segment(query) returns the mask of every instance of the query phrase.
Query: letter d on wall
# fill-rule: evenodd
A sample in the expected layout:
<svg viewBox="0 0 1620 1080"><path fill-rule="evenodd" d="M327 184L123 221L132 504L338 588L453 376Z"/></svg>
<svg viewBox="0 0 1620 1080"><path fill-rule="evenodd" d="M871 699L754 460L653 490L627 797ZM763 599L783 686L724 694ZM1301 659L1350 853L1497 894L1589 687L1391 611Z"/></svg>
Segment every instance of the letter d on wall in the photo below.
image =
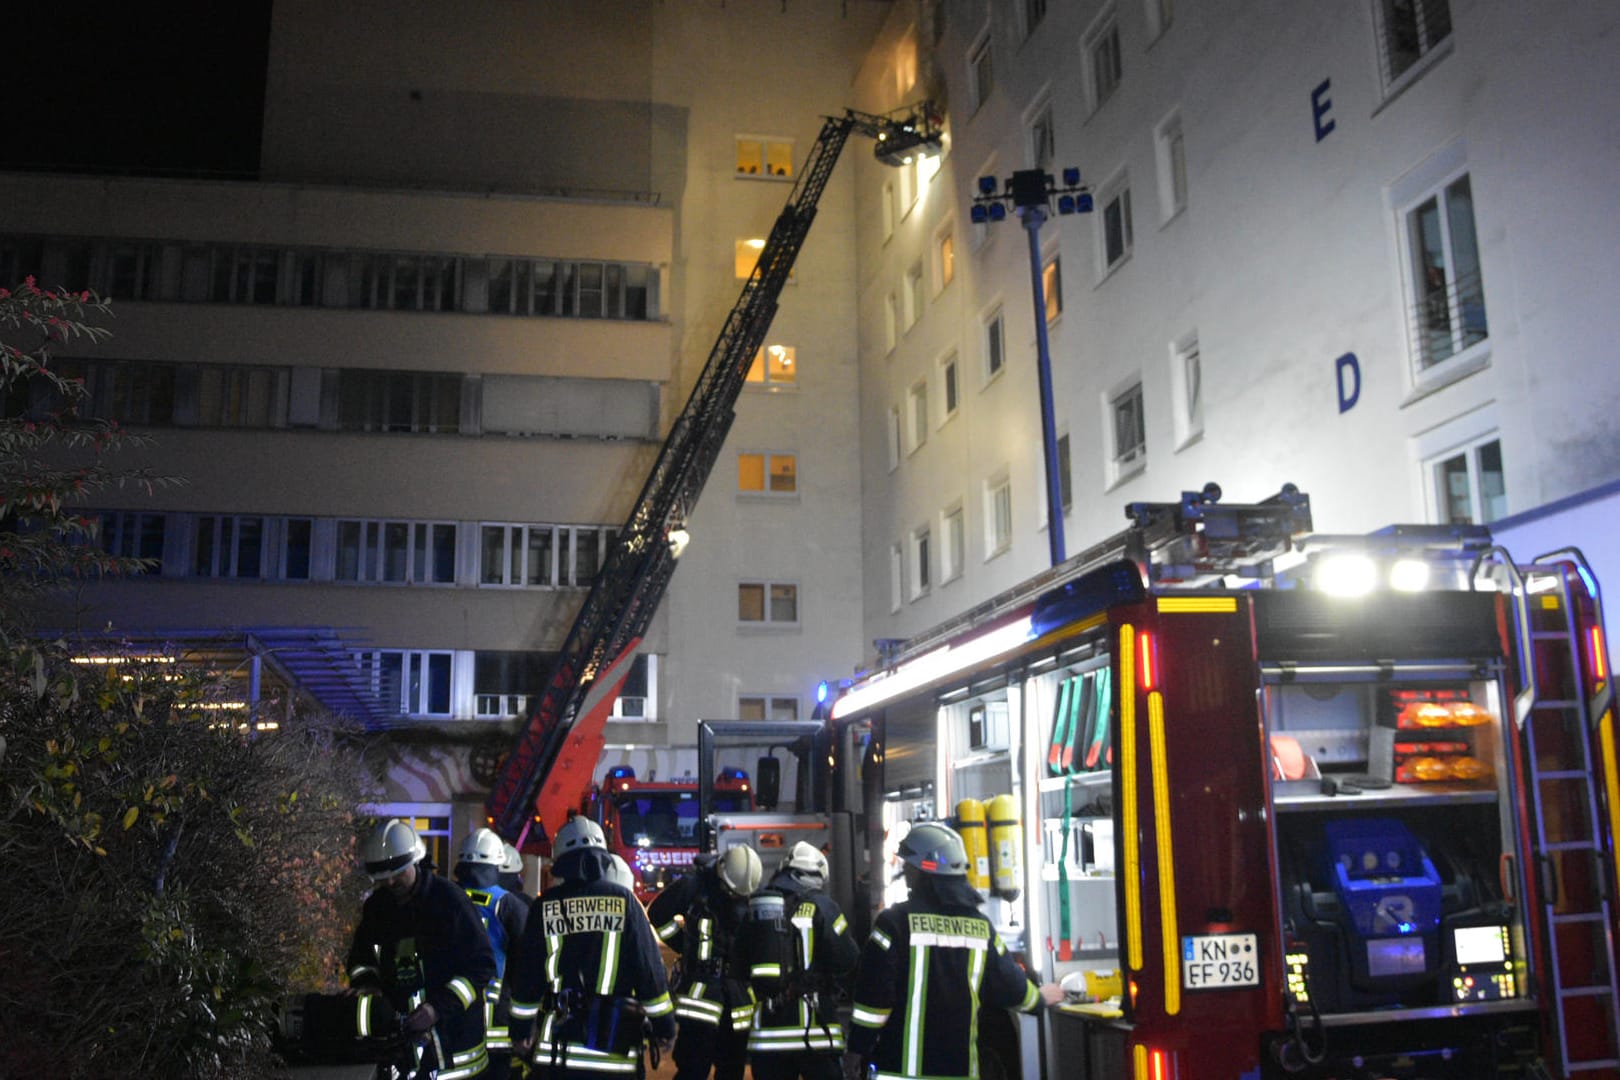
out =
<svg viewBox="0 0 1620 1080"><path fill-rule="evenodd" d="M1361 387L1361 376L1358 357L1352 352L1348 352L1335 359L1335 370L1339 410L1341 414L1354 407L1358 400Z"/></svg>

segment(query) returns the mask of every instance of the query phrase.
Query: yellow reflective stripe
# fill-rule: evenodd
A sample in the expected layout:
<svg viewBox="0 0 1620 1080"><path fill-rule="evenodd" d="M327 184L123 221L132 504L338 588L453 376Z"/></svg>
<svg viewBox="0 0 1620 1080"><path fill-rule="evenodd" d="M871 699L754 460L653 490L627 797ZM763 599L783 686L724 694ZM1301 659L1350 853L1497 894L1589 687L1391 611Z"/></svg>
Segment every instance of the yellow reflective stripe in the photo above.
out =
<svg viewBox="0 0 1620 1080"><path fill-rule="evenodd" d="M782 974L781 965L777 963L762 963L753 965L750 969L751 976L756 977L778 977Z"/></svg>
<svg viewBox="0 0 1620 1080"><path fill-rule="evenodd" d="M855 1023L865 1027L875 1028L883 1026L892 1012L892 1009L864 1006L858 1003L854 1005L852 1017Z"/></svg>
<svg viewBox="0 0 1620 1080"><path fill-rule="evenodd" d="M597 993L604 996L612 996L618 971L620 931L605 931L602 936L601 952L597 977Z"/></svg>
<svg viewBox="0 0 1620 1080"><path fill-rule="evenodd" d="M892 942L889 936L876 927L871 930L870 940L886 951L890 949Z"/></svg>
<svg viewBox="0 0 1620 1080"><path fill-rule="evenodd" d="M1127 958L1130 969L1136 971L1143 967L1142 920L1140 885L1140 856L1138 834L1136 723L1135 650L1135 631L1131 624L1120 626L1117 656L1119 667L1118 694L1120 715L1119 736L1121 757L1123 860L1127 947Z"/></svg>
<svg viewBox="0 0 1620 1080"><path fill-rule="evenodd" d="M359 1036L366 1037L372 1035L371 1016L371 1006L377 995L370 993L361 993L356 1000L356 1031Z"/></svg>
<svg viewBox="0 0 1620 1080"><path fill-rule="evenodd" d="M1157 601L1157 611L1161 613L1231 613L1237 611L1237 601L1235 597L1159 597Z"/></svg>
<svg viewBox="0 0 1620 1080"><path fill-rule="evenodd" d="M833 926L834 933L843 933L847 928L847 920L842 914L835 919Z"/></svg>
<svg viewBox="0 0 1620 1080"><path fill-rule="evenodd" d="M1161 946L1164 956L1165 1008L1167 1015L1178 1015L1181 1002L1181 983L1179 937L1176 901L1165 726L1162 693L1152 691L1148 697L1151 768L1153 780L1161 934Z"/></svg>
<svg viewBox="0 0 1620 1080"><path fill-rule="evenodd" d="M1032 1011L1041 998L1038 989L1032 984L1027 984L1026 993L1023 1000L1018 1007L1022 1011Z"/></svg>
<svg viewBox="0 0 1620 1080"><path fill-rule="evenodd" d="M561 935L550 934L546 936L547 946L547 959L546 966L547 980L555 988L560 986L560 955L563 940Z"/></svg>
<svg viewBox="0 0 1620 1080"><path fill-rule="evenodd" d="M667 992L642 1003L645 1015L652 1017L662 1016L673 1012L674 1005L669 994Z"/></svg>
<svg viewBox="0 0 1620 1080"><path fill-rule="evenodd" d="M707 960L711 958L712 950L712 920L706 917L699 920L698 929L698 959Z"/></svg>
<svg viewBox="0 0 1620 1080"><path fill-rule="evenodd" d="M1133 1047L1133 1077L1144 1078L1148 1077L1147 1052L1146 1048L1143 1044L1139 1043Z"/></svg>
<svg viewBox="0 0 1620 1080"><path fill-rule="evenodd" d="M470 1008L478 995L476 989L470 981L464 977L458 976L450 981L448 987L462 1003L463 1008Z"/></svg>
<svg viewBox="0 0 1620 1080"><path fill-rule="evenodd" d="M1613 710L1606 709L1599 721L1598 730L1604 773L1604 783L1607 799L1611 844L1620 840L1620 774L1617 769L1613 727ZM1620 887L1620 860L1611 860L1611 865L1616 875L1616 885Z"/></svg>
<svg viewBox="0 0 1620 1080"><path fill-rule="evenodd" d="M656 929L657 936L662 940L666 941L673 936L680 929L680 925L676 920L671 920Z"/></svg>
<svg viewBox="0 0 1620 1080"><path fill-rule="evenodd" d="M510 1007L511 1017L518 1019L531 1019L539 1013L540 1007L539 1002L529 1003L523 1003L513 1000Z"/></svg>

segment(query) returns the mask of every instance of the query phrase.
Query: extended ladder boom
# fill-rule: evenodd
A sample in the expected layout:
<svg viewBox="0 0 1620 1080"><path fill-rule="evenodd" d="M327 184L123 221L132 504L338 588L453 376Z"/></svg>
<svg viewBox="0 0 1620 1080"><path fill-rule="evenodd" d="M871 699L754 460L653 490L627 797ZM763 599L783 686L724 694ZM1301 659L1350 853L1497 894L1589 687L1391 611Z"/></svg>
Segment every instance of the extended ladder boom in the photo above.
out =
<svg viewBox="0 0 1620 1080"><path fill-rule="evenodd" d="M679 551L671 536L689 520L733 421L735 404L773 319L781 293L815 217L818 204L849 135L855 130L879 139L879 160L937 143L938 128L922 109L896 119L854 112L827 119L757 261L602 568L577 615L537 705L495 778L486 808L495 831L516 842L535 820L554 830L587 782L601 749L603 725L629 669L629 663L666 590Z"/></svg>

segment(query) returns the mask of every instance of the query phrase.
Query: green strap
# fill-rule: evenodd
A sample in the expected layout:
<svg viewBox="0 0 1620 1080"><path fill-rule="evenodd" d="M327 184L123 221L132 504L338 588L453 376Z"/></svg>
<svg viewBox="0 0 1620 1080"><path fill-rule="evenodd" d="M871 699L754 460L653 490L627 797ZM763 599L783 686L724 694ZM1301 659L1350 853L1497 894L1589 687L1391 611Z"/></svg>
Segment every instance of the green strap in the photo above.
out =
<svg viewBox="0 0 1620 1080"><path fill-rule="evenodd" d="M1066 678L1061 680L1054 715L1054 726L1047 757L1048 770L1055 774L1059 773L1064 749L1070 738L1068 731L1068 717L1072 680Z"/></svg>
<svg viewBox="0 0 1620 1080"><path fill-rule="evenodd" d="M1076 762L1083 759L1089 733L1088 725L1091 680L1090 674L1075 676L1073 680L1074 688L1070 703L1070 719L1066 744L1062 757L1062 772L1067 775L1076 772Z"/></svg>
<svg viewBox="0 0 1620 1080"><path fill-rule="evenodd" d="M1093 736L1085 758L1084 769L1091 770L1105 768L1111 761L1110 730L1112 668L1104 667L1095 672L1095 702L1096 714Z"/></svg>
<svg viewBox="0 0 1620 1080"><path fill-rule="evenodd" d="M1062 832L1058 865L1059 889L1059 930L1060 940L1058 956L1066 955L1071 936L1070 892L1067 868L1067 855L1070 843L1072 804L1072 784L1064 783L1064 806Z"/></svg>

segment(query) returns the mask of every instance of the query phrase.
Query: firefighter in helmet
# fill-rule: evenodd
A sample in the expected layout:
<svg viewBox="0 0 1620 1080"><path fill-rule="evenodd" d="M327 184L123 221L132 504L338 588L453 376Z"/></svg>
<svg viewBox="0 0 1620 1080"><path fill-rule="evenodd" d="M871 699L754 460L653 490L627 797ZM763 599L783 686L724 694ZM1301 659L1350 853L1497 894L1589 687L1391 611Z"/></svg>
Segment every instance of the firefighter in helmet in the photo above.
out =
<svg viewBox="0 0 1620 1080"><path fill-rule="evenodd" d="M535 901L525 933L513 957L508 981L511 995L511 1032L514 1054L548 1068L556 1079L637 1073L641 1067L644 1022L649 1022L655 1043L666 1049L674 1034L673 1007L656 938L642 907L629 889L610 880L611 860L600 825L580 815L569 820L553 838L555 884Z"/></svg>
<svg viewBox="0 0 1620 1080"><path fill-rule="evenodd" d="M489 828L480 828L469 835L462 847L454 872L456 882L463 887L482 919L495 957L496 977L488 983L485 992L486 1040L490 1056L489 1080L504 1080L509 1071L511 1045L508 1030L509 995L503 994L503 979L508 955L522 938L528 913L528 904L499 884L498 879L506 854L506 844Z"/></svg>
<svg viewBox="0 0 1620 1080"><path fill-rule="evenodd" d="M739 949L757 1002L748 1044L750 1066L755 1080L839 1080L845 1037L835 1011L836 984L853 972L860 951L836 902L825 892L829 863L821 850L803 841L796 843L771 881L750 899L748 920L739 935Z"/></svg>
<svg viewBox="0 0 1620 1080"><path fill-rule="evenodd" d="M366 1014L366 991L381 993L404 1019L405 1030L420 1041L418 1076L435 1075L441 1080L459 1080L484 1074L488 1060L485 1041L484 988L496 975L494 956L480 917L464 891L432 871L424 846L413 827L400 819L388 819L361 843L362 867L376 886L364 903L347 962L350 985L361 994L360 1014ZM360 1021L361 1034L382 1034L367 1031L364 1019Z"/></svg>
<svg viewBox="0 0 1620 1080"><path fill-rule="evenodd" d="M757 852L739 844L718 857L701 855L688 873L665 888L650 904L649 914L660 938L680 955L678 977L674 980L680 1035L675 1047L676 1080L704 1080L713 1067L715 1080L740 1080L746 1061L747 1037L754 1009L746 971L737 964L736 935L747 913L747 899L759 886L763 871Z"/></svg>
<svg viewBox="0 0 1620 1080"><path fill-rule="evenodd" d="M497 883L527 908L532 898L525 892L522 878L523 866L522 856L514 845L508 843L503 845L504 857L497 878Z"/></svg>
<svg viewBox="0 0 1620 1080"><path fill-rule="evenodd" d="M978 909L980 898L967 879L968 864L962 838L946 825L932 822L915 825L898 846L910 897L880 912L860 957L845 1074L857 1076L868 1063L884 1078L956 1077L977 1079L978 1004L1011 1008L1031 1013L1062 1000L1062 989L1055 983L1037 987L1011 957L990 922Z"/></svg>

